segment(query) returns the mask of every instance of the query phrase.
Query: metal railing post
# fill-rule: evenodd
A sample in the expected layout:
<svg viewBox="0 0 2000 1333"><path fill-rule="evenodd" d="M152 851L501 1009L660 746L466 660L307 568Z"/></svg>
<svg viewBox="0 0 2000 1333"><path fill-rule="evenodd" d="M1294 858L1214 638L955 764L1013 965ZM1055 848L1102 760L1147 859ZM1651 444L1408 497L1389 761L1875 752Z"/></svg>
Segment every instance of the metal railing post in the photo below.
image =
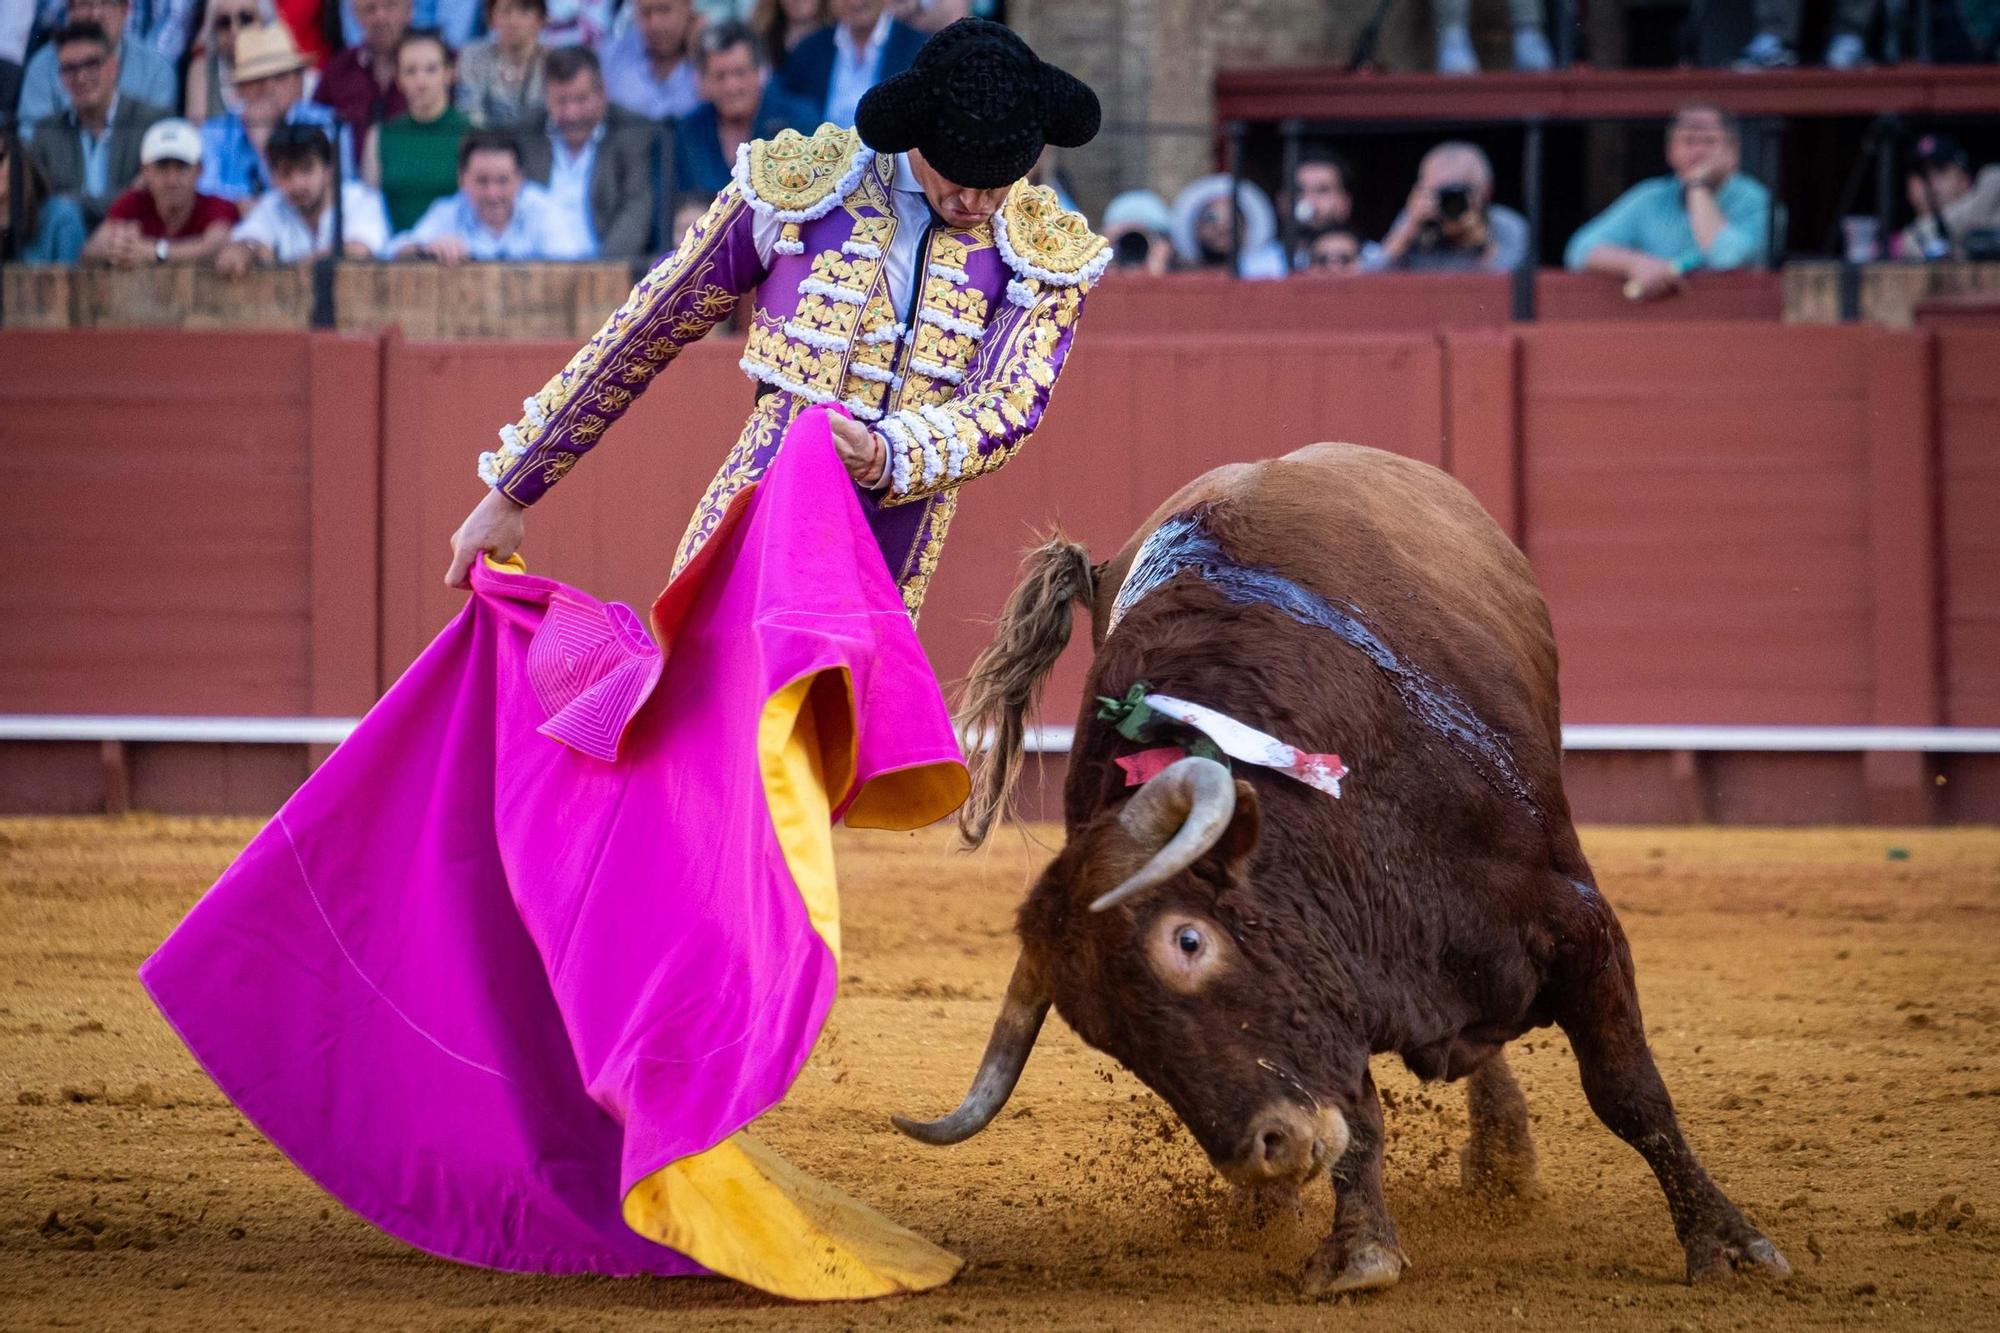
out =
<svg viewBox="0 0 2000 1333"><path fill-rule="evenodd" d="M1241 278L1242 245L1245 220L1238 203L1242 180L1243 144L1248 129L1242 120L1232 120L1227 127L1229 188L1228 201L1232 222L1229 253L1229 265L1231 277Z"/></svg>
<svg viewBox="0 0 2000 1333"><path fill-rule="evenodd" d="M1298 248L1299 232L1296 172L1301 154L1300 141L1302 125L1298 118L1288 118L1281 123L1282 147L1282 161L1279 199L1283 205L1279 219L1279 234L1286 258L1288 273Z"/></svg>
<svg viewBox="0 0 2000 1333"><path fill-rule="evenodd" d="M1523 159L1522 196L1528 224L1528 240L1525 252L1512 276L1512 316L1515 321L1532 322L1536 317L1536 281L1539 267L1543 216L1544 171L1543 164L1545 122L1539 116L1526 121Z"/></svg>

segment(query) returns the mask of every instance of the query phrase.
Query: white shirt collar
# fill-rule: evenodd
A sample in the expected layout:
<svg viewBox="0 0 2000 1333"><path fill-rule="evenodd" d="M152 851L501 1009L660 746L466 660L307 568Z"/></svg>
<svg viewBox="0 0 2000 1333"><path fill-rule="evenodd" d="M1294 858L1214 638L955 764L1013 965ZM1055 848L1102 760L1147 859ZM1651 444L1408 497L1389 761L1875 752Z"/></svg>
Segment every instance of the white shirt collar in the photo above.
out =
<svg viewBox="0 0 2000 1333"><path fill-rule="evenodd" d="M582 157L601 144L607 132L606 120L600 120L583 146L573 151L569 149L567 140L555 126L551 125L548 130L552 148L558 157L572 161Z"/></svg>
<svg viewBox="0 0 2000 1333"><path fill-rule="evenodd" d="M893 189L898 192L923 194L923 187L916 177L910 164L907 153L896 153L894 157Z"/></svg>
<svg viewBox="0 0 2000 1333"><path fill-rule="evenodd" d="M885 6L872 31L865 46L865 53L856 49L847 24L837 24L834 36L837 51L852 63L858 63L864 56L871 61L887 41L892 19Z"/></svg>

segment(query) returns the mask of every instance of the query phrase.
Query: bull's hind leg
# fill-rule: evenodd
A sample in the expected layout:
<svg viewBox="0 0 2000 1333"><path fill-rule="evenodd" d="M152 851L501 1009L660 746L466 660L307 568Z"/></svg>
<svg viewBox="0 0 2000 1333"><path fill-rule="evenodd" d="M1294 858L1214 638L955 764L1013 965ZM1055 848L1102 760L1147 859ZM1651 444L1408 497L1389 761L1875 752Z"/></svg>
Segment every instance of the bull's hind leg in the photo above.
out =
<svg viewBox="0 0 2000 1333"><path fill-rule="evenodd" d="M1628 946L1609 908L1591 890L1586 893L1601 914L1595 946L1582 952L1596 955L1571 981L1572 991L1564 1000L1560 1021L1575 1051L1584 1088L1592 1109L1611 1130L1637 1150L1650 1165L1664 1190L1676 1233L1684 1248L1689 1282L1759 1270L1782 1277L1791 1271L1782 1253L1750 1223L1710 1179L1682 1136L1668 1091L1656 1067L1644 1035Z"/></svg>
<svg viewBox="0 0 2000 1333"><path fill-rule="evenodd" d="M1384 1288L1396 1284L1406 1264L1394 1223L1387 1212L1382 1189L1383 1114L1371 1073L1364 1076L1362 1101L1349 1121L1350 1143L1331 1171L1335 1200L1334 1228L1307 1265L1301 1279L1306 1293L1327 1295Z"/></svg>
<svg viewBox="0 0 2000 1333"><path fill-rule="evenodd" d="M1461 1179L1468 1191L1527 1197L1535 1193L1536 1159L1527 1103L1501 1051L1497 1051L1467 1078L1466 1094L1471 1136L1460 1153Z"/></svg>

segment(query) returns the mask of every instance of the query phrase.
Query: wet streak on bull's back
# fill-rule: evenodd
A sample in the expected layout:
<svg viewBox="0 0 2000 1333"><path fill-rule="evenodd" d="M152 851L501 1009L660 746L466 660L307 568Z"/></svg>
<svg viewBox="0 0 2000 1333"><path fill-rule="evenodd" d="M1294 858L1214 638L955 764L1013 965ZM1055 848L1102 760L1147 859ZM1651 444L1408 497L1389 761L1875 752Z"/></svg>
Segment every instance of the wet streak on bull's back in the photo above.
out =
<svg viewBox="0 0 2000 1333"><path fill-rule="evenodd" d="M1480 718L1455 690L1418 667L1403 661L1366 623L1356 607L1332 602L1275 570L1236 561L1206 527L1207 506L1165 519L1140 547L1109 616L1111 632L1132 607L1184 571L1193 571L1236 604L1265 604L1299 622L1327 630L1366 655L1387 678L1407 710L1424 725L1440 735L1488 784L1523 803L1540 823L1543 815L1516 766L1508 741Z"/></svg>

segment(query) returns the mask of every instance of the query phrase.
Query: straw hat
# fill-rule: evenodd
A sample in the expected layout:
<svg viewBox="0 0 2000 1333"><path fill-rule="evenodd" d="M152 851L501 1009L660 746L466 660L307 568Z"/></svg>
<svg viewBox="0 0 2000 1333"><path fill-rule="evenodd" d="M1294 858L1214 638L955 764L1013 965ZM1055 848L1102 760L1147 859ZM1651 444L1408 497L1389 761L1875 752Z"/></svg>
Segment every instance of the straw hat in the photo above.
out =
<svg viewBox="0 0 2000 1333"><path fill-rule="evenodd" d="M242 29L237 38L233 77L238 84L304 70L309 63L297 47L288 29L281 23L269 23Z"/></svg>

